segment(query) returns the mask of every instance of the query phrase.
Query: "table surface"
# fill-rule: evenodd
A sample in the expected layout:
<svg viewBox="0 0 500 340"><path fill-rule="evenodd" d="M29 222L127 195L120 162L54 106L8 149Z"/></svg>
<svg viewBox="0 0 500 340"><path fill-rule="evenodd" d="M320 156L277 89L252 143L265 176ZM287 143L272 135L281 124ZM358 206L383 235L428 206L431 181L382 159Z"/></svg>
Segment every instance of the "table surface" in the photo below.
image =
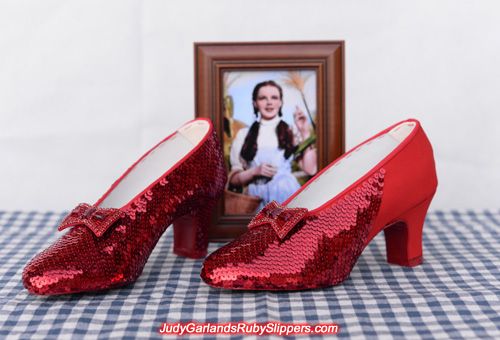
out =
<svg viewBox="0 0 500 340"><path fill-rule="evenodd" d="M53 243L61 234L57 232L57 224L67 213L41 212L0 212L0 337L10 339L67 339L71 338L108 339L166 338L157 332L164 322L226 323L239 321L265 323L273 321L289 324L303 324L336 323L340 327L337 338L370 339L489 339L500 339L500 211L476 211L434 211L427 215L423 237L424 263L412 269L387 264L385 257L385 242L382 235L378 235L366 248L347 280L336 287L295 292L236 291L215 289L204 284L198 276L203 260L192 260L172 254L172 231L170 227L162 237L151 255L142 275L135 283L111 290L47 297L31 295L24 288L21 281L22 270L33 256ZM211 243L209 253L220 247L221 243ZM183 336L183 339L201 338L198 336ZM205 339L215 338L206 334ZM283 337L268 336L279 340ZM232 338L244 338L240 334ZM300 334L297 338L308 338ZM245 337L262 339L266 337Z"/></svg>

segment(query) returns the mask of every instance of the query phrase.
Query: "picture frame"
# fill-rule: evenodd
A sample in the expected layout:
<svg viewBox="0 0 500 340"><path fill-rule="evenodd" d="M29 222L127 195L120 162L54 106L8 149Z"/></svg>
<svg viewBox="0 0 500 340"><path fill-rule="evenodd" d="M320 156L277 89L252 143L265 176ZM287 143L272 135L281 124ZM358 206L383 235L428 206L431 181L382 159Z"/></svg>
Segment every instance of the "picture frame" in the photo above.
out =
<svg viewBox="0 0 500 340"><path fill-rule="evenodd" d="M344 41L313 41L309 42L250 42L194 43L195 89L195 111L197 117L205 117L212 121L225 153L227 167L234 166L235 155L228 160L228 152L237 146L228 145L228 135L231 135L231 142L236 144L236 137L228 127L228 120L235 126L234 121L247 120L247 124L240 122L240 127L247 125L247 130L242 130L242 135L248 130L249 120L252 115L252 92L245 96L241 89L251 89L251 81L273 76L279 77L276 88L284 88L297 77L302 85L306 84L315 91L315 97L306 91L299 91L303 101L298 100L295 109L288 108L287 118L290 126L297 130L298 120L293 123L298 111L307 112L306 119L309 123L309 128L315 136L314 145L305 145L315 152L317 164L317 173L345 152L345 50ZM211 241L227 241L244 233L250 220L255 214L225 213L226 194L218 203L213 215L209 236ZM228 97L228 84L236 84L235 77L240 84L240 91ZM228 117L228 106L233 110L233 106L239 106L240 118ZM282 95L283 109L290 99L297 93L287 88L289 94ZM229 97L238 97L241 103L228 101ZM261 118L262 114L255 109L255 115ZM313 105L306 104L311 101Z"/></svg>

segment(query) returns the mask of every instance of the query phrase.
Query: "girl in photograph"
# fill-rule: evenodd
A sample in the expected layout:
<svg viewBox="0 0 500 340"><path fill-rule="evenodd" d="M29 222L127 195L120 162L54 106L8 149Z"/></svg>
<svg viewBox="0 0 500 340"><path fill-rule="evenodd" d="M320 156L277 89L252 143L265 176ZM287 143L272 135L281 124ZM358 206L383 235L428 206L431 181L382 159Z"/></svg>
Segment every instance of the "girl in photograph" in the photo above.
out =
<svg viewBox="0 0 500 340"><path fill-rule="evenodd" d="M300 143L310 137L309 123L304 113L297 107L293 116L296 128L295 134L288 124L282 120L283 92L281 87L273 81L269 80L258 84L254 88L252 96L254 112L257 120L248 128L244 128L238 131L231 147L230 156L231 169L234 173L230 179L230 184L234 186L248 185L248 194L260 197L262 201L259 209L271 201L275 200L282 203L300 188L300 184L292 173L291 165L294 158L294 153ZM317 172L316 150L309 145L296 160L301 169L308 175L313 175Z"/></svg>

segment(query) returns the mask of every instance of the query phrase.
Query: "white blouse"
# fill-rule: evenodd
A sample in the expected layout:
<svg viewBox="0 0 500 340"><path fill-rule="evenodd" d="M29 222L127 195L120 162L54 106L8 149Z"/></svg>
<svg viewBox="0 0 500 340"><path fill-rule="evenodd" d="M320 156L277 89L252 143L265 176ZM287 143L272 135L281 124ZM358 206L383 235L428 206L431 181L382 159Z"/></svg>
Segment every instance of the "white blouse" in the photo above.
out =
<svg viewBox="0 0 500 340"><path fill-rule="evenodd" d="M257 139L257 143L258 147L265 147L278 148L279 146L276 131L276 127L282 119L277 115L272 120L265 120L261 119L260 122L259 133ZM231 170L244 170L248 168L248 166L245 160L241 158L240 153L249 130L249 126L239 130L235 137L230 149L230 158ZM301 138L295 125L291 128L294 135L294 142L298 141L295 145L301 143Z"/></svg>

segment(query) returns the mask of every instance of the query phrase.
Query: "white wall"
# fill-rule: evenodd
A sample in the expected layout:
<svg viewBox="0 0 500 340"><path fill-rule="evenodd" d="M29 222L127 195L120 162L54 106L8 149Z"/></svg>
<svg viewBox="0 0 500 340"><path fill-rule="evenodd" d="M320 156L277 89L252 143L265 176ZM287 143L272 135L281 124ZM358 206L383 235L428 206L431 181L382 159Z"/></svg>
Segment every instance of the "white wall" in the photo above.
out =
<svg viewBox="0 0 500 340"><path fill-rule="evenodd" d="M313 1L267 0L237 1L230 0L204 1L12 1L0 1L0 210L70 210L79 202L94 203L121 173L148 148L194 116L193 42L325 40L346 40L346 138L348 149L399 120L414 117L420 120L434 146L440 184L432 209L500 208L500 1Z"/></svg>

